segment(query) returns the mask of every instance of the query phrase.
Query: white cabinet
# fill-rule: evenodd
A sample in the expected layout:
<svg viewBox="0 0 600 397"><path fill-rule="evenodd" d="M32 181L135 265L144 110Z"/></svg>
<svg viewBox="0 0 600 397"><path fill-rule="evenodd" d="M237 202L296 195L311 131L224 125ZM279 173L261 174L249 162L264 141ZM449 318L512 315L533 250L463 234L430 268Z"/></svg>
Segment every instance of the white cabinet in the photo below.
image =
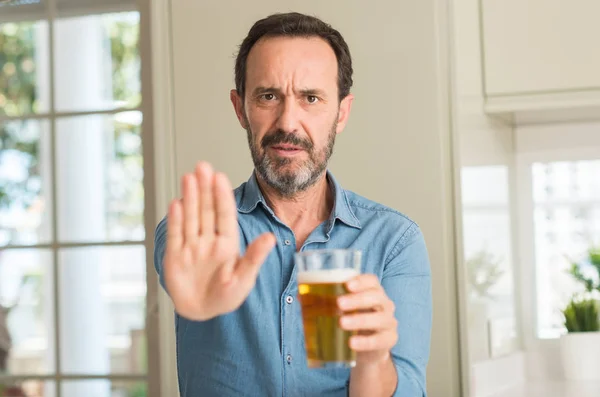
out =
<svg viewBox="0 0 600 397"><path fill-rule="evenodd" d="M486 96L491 107L503 105L507 110L521 108L551 108L580 107L600 105L600 0L481 0L484 81Z"/></svg>

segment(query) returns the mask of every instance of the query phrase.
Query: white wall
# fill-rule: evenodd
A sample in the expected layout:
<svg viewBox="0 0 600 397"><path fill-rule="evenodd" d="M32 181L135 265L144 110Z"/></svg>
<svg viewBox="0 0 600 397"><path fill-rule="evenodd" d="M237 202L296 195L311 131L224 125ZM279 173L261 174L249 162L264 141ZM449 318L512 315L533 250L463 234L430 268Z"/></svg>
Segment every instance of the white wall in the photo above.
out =
<svg viewBox="0 0 600 397"><path fill-rule="evenodd" d="M431 256L434 298L434 321L431 360L428 370L428 390L432 397L452 397L460 395L460 375L456 279L454 253L451 142L449 115L448 70L446 51L448 42L446 1L420 0L401 2L391 0L379 1L375 7L358 0L316 1L288 1L285 6L275 0L252 2L179 0L171 2L172 83L174 136L172 151L157 128L158 154L165 161L174 156L173 172L168 171L169 164L157 164L156 169L163 167L163 180L158 180L157 194L161 194L161 184L171 186L200 159L208 160L227 173L235 185L247 179L252 169L244 131L239 127L228 99L229 89L233 87L233 66L236 49L254 21L276 11L296 10L318 15L340 30L348 42L355 61L355 100L348 128L338 139L331 169L344 186L406 213L417 221L423 229ZM156 75L155 82L165 87L164 76ZM172 325L166 317L162 328L167 329Z"/></svg>
<svg viewBox="0 0 600 397"><path fill-rule="evenodd" d="M520 126L516 128L516 149L518 153L564 152L566 151L583 149L590 150L600 150L600 122L582 122L578 123L560 123Z"/></svg>

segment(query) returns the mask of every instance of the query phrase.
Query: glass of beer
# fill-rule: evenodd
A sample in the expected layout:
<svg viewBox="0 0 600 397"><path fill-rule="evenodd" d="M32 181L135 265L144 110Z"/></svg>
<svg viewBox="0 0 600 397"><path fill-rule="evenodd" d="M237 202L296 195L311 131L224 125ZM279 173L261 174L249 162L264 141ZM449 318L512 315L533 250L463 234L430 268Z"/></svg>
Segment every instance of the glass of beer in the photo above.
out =
<svg viewBox="0 0 600 397"><path fill-rule="evenodd" d="M356 360L356 352L349 347L349 339L355 332L343 330L339 324L340 317L344 314L338 307L337 298L348 293L345 283L359 274L361 267L361 251L346 249L332 249L330 250L313 250L296 253L295 258L298 271L297 276L304 331L308 368L327 368L354 367Z"/></svg>

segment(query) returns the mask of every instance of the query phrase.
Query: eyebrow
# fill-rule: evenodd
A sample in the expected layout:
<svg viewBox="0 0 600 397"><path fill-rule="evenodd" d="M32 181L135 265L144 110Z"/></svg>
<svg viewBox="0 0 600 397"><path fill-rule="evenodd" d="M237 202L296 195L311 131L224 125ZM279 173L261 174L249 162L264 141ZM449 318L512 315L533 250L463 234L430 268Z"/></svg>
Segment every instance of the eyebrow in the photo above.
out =
<svg viewBox="0 0 600 397"><path fill-rule="evenodd" d="M303 89L299 92L305 96L312 96L325 97L326 95L324 91L317 89Z"/></svg>
<svg viewBox="0 0 600 397"><path fill-rule="evenodd" d="M275 93L280 94L281 90L275 87L271 87L259 86L252 91L252 95L255 96L260 94L269 93Z"/></svg>
<svg viewBox="0 0 600 397"><path fill-rule="evenodd" d="M269 87L263 86L258 86L252 91L252 95L255 96L266 93L282 94L282 90L279 88L273 86ZM298 91L305 96L315 96L324 97L326 96L325 92L319 89L302 89Z"/></svg>

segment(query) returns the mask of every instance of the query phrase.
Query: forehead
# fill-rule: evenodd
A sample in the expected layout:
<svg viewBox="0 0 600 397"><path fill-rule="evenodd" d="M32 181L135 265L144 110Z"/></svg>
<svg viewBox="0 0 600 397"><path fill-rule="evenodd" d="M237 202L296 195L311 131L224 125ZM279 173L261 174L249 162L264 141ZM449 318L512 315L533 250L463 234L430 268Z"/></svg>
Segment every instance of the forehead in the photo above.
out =
<svg viewBox="0 0 600 397"><path fill-rule="evenodd" d="M246 74L246 87L248 91L254 86L260 85L265 86L275 85L280 86L290 84L312 88L337 88L337 60L333 50L327 41L318 37L269 37L260 39L252 48L247 59Z"/></svg>

